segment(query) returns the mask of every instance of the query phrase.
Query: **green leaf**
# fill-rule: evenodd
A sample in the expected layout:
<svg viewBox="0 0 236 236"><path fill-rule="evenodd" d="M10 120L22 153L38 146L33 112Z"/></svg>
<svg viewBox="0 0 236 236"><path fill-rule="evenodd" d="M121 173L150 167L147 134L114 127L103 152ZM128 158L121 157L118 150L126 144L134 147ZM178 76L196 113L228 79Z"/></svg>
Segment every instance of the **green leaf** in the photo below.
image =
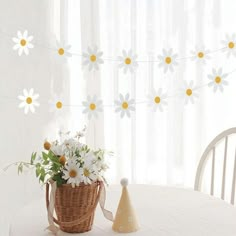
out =
<svg viewBox="0 0 236 236"><path fill-rule="evenodd" d="M62 177L62 173L59 173L53 176L53 180L57 182L57 187L60 187L61 185L66 183L66 179L65 181Z"/></svg>
<svg viewBox="0 0 236 236"><path fill-rule="evenodd" d="M18 175L23 172L23 166L21 162L18 166Z"/></svg>
<svg viewBox="0 0 236 236"><path fill-rule="evenodd" d="M37 153L35 152L36 153L32 153L31 158L31 162L30 160L31 166L33 164L36 158Z"/></svg>
<svg viewBox="0 0 236 236"><path fill-rule="evenodd" d="M43 158L44 160L48 160L48 154L44 152L42 152Z"/></svg>
<svg viewBox="0 0 236 236"><path fill-rule="evenodd" d="M36 177L39 177L40 173L41 175L41 171L40 167L37 167L36 170Z"/></svg>
<svg viewBox="0 0 236 236"><path fill-rule="evenodd" d="M49 163L49 162L50 161L46 160L41 164L46 165L50 164Z"/></svg>

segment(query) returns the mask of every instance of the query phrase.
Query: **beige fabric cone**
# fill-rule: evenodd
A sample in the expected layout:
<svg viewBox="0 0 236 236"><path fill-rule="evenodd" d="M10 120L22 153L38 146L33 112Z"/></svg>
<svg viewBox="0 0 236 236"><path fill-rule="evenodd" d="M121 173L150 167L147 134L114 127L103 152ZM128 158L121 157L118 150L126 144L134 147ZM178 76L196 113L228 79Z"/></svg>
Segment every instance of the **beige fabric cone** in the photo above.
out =
<svg viewBox="0 0 236 236"><path fill-rule="evenodd" d="M137 231L139 228L139 227L135 212L130 201L129 194L127 189L127 185L128 183L127 179L123 179L121 182L122 186L123 186L122 193L118 207L116 214L115 219L113 223L112 229L117 232L122 233L129 233Z"/></svg>

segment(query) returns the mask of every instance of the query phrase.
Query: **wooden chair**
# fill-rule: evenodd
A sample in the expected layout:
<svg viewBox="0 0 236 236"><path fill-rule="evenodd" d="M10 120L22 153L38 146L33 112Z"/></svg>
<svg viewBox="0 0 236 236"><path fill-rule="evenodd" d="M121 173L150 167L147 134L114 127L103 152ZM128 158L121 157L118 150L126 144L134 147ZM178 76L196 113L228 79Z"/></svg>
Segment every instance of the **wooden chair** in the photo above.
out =
<svg viewBox="0 0 236 236"><path fill-rule="evenodd" d="M227 155L228 151L228 144L229 136L236 133L236 127L225 130L221 133L215 137L207 147L204 152L200 160L197 170L195 180L195 184L194 188L197 192L202 190L203 176L206 168L205 168L207 163L210 164L211 166L211 172L210 191L210 195L214 195L215 178L215 174L216 150L220 143L223 141L224 143L223 149L224 149L223 153L223 158L222 163L223 161L222 171L221 186L220 192L220 196L222 200L225 200L225 187L226 177L227 167L226 169L228 157ZM234 154L233 161L233 165L230 167L234 169L233 170L232 175L230 179L231 189L230 203L234 205L235 192L236 174L236 149L235 151L233 150ZM211 163L208 163L208 161L211 161ZM227 178L227 184L228 182L228 176Z"/></svg>

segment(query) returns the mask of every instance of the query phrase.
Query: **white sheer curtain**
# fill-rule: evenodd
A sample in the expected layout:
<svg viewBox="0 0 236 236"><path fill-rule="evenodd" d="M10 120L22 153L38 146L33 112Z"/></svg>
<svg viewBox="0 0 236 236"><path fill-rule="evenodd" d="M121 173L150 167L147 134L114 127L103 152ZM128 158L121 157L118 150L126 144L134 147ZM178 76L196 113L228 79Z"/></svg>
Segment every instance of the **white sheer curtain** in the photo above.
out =
<svg viewBox="0 0 236 236"><path fill-rule="evenodd" d="M0 88L0 141L1 139L0 151L2 154L0 158L0 181L1 185L0 204L0 236L8 236L9 224L8 218L14 217L16 212L34 199L44 198L44 189L39 185L38 181L35 177L35 172L29 170L21 175L17 175L17 167L13 166L6 171L2 170L11 163L22 161L29 161L32 152L42 150L42 143L46 137L51 138L55 138L55 134L61 129L68 129L69 109L65 108L64 113L49 112L50 106L49 102L55 94L63 94L63 98L69 98L70 84L67 79L69 76L68 66L60 64L56 59L56 52L48 48L56 47L55 41L63 39L66 34L67 25L65 20L63 2L53 1L44 1L30 0L22 1L11 0L9 1L0 1L0 59L1 63ZM22 31L27 30L29 34L34 36L33 43L35 47L30 52L28 56L22 55L20 58L15 50L11 49L14 45L11 37L16 37L18 31ZM39 101L40 105L36 110L35 115L29 112L26 116L22 109L18 108L20 101L17 97L22 94L24 89L28 89L33 88L35 93L39 93Z"/></svg>
<svg viewBox="0 0 236 236"><path fill-rule="evenodd" d="M225 88L224 93L214 93L212 88L204 87L198 90L199 99L196 99L195 104L185 106L182 98L178 96L172 96L180 93L184 80L188 82L192 79L197 87L209 83L207 75L212 73L212 68L222 68L225 73L230 72L234 69L235 57L227 58L225 53L221 50L210 54L210 59L203 65L184 57L191 56L196 47L203 47L207 50L213 51L225 47L221 41L225 39L225 35L234 33L233 23L235 18L233 7L236 3L232 0L222 1L199 0L183 1L138 1L134 0L106 1L89 1L70 1L68 9L68 39L78 52L86 52L88 47L98 46L103 53L104 63L97 72L90 72L81 66L81 58L74 57L69 65L72 72L71 80L74 85L71 90L72 94L71 100L80 102L86 100L86 95L97 95L103 100L104 110L98 118L88 121L89 132L88 141L97 147L101 146L114 151L115 155L113 159L109 178L111 182L117 182L122 176L126 176L135 183L169 184L182 185L192 187L198 162L203 149L216 134L227 128L235 125L236 114L233 108L235 82L232 78L233 74L228 75L229 86ZM162 88L171 96L167 99L168 105L163 112L152 113L144 101L148 101L146 96L157 88ZM136 112L132 113L130 118L121 119L112 106L120 94L129 93L136 102ZM147 62L157 60L157 55L162 53L162 48L167 49L172 48L178 55L178 65L173 73L165 74L156 62ZM118 67L117 56L121 55L123 50L132 49L138 56L139 65L136 73L130 73L124 74ZM81 121L86 121L86 116L81 116L81 111L72 111L73 128Z"/></svg>

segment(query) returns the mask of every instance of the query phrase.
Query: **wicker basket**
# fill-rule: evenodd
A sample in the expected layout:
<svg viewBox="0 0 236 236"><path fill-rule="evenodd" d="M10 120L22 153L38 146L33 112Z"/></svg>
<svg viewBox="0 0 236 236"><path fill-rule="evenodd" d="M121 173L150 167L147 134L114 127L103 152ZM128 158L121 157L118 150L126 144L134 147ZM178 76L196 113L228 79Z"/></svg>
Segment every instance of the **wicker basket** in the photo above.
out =
<svg viewBox="0 0 236 236"><path fill-rule="evenodd" d="M57 219L53 218L55 223L59 225L60 229L65 232L72 233L80 233L90 231L92 227L93 223L95 210L100 196L101 189L102 183L100 182L95 182L90 185L86 185L82 184L74 188L72 188L70 184L65 184L61 186L56 189L55 200L55 208ZM46 197L47 209L49 205L49 184L47 184L46 189Z"/></svg>

